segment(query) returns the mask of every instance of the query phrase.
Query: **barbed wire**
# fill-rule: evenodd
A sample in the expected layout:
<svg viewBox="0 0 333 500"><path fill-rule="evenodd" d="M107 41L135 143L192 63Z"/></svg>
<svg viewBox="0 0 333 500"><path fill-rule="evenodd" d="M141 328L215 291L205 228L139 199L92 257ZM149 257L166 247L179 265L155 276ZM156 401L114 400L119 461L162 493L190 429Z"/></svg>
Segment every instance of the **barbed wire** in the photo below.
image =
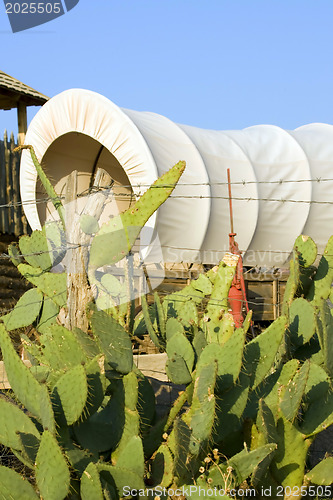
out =
<svg viewBox="0 0 333 500"><path fill-rule="evenodd" d="M232 197L233 200L246 201L266 201L286 203L287 202L294 203L317 204L326 204L333 205L333 201L305 200L266 198L238 197ZM35 205L51 202L55 202L55 198L48 197L44 197L39 199L16 202L12 202L0 205L0 209L6 208L11 209L16 206ZM214 253L218 254L226 252L226 249L203 249L187 247L183 247L168 245L160 245L161 248L170 249L174 249L180 251L192 251L198 253ZM333 178L315 179L311 179L279 181L263 181L263 182L272 184L288 182L320 182L333 181ZM87 197L97 192L112 189L109 187L104 187L98 188L94 186L78 194L78 198L83 197ZM206 198L210 199L215 198L229 200L229 196L212 196L190 195L171 195L172 198L195 198ZM268 248L264 249L249 250L252 252L259 253L284 254L287 256L291 254L292 250L288 251L280 250L275 250ZM88 245L77 244L73 246L69 243L52 249L53 252L62 252ZM45 251L18 255L18 257L27 257L35 255L40 255L51 252L47 250ZM123 196L133 196L133 193L116 193L112 192L112 197ZM3 253L0 257L0 259L10 259L11 257L7 254ZM63 196L58 196L56 200L61 201L66 198ZM247 250L241 249L241 253L246 253ZM222 185L227 185L227 183L218 183ZM324 254L318 253L318 256L320 257ZM255 183L253 180L247 183Z"/></svg>
<svg viewBox="0 0 333 500"><path fill-rule="evenodd" d="M52 255L57 253L60 254L64 252L81 248L89 248L92 243L77 243L73 244L69 242L67 243L53 248L50 243L50 249L29 253L19 253L14 256L17 259L34 256L39 256L47 254ZM229 250L223 249L201 249L190 247L183 247L168 245L159 245L159 248L167 248L182 251L191 251L200 254L210 253L221 254L230 253ZM289 251L285 250L275 250L266 248L266 249L244 250L240 249L240 253L244 254L249 251L252 253L266 253L292 255L293 249ZM12 259L13 257L4 252L0 255L0 259ZM317 257L323 257L321 256L329 257L333 256L333 254L327 253L321 253L317 253ZM190 263L197 264L204 264L204 262L195 261ZM160 262L154 264L164 264L168 262ZM181 261L176 264L180 264L187 261ZM149 248L145 246L144 249ZM142 261L141 265L145 263Z"/></svg>
<svg viewBox="0 0 333 500"><path fill-rule="evenodd" d="M37 256L41 256L47 254L51 256L55 253L61 254L63 252L70 251L68 250L73 250L86 247L89 245L87 244L70 244L66 245L63 245L59 247L53 247L52 249L44 250L36 252L28 253L22 254L24 253L19 253L14 256L14 258L18 260L23 258ZM0 256L0 260L3 259L12 259L13 257L3 252Z"/></svg>
<svg viewBox="0 0 333 500"><path fill-rule="evenodd" d="M289 203L299 203L311 205L312 204L320 204L329 205L333 204L333 201L307 200L301 200L285 198L269 198L251 197L247 197L231 196L232 201L243 201L247 202L256 201L270 202ZM230 201L228 196L206 195L175 195L171 194L168 198L173 199L218 199ZM121 198L133 197L132 193L113 193L114 198Z"/></svg>
<svg viewBox="0 0 333 500"><path fill-rule="evenodd" d="M289 203L318 204L331 205L333 201L311 200L301 200L288 198L248 197L232 196L232 201L244 201L248 202L253 201ZM229 196L205 195L199 195L171 194L168 198L177 199L215 199L230 200ZM92 187L77 195L79 197L86 196L96 192L111 189L107 187ZM311 181L303 179L304 180L295 180L263 181L258 182L262 184L280 184L294 182L306 182ZM120 198L133 197L133 193L124 192L122 193L117 193L113 191L112 194L114 198ZM214 183L195 183L181 184L181 183L177 186L197 186L214 185ZM312 182L322 182L333 181L333 179L324 179L318 178L316 179L311 179ZM255 181L243 181L234 184L255 184ZM168 188L173 187L170 185L163 185L159 186L154 186L154 188ZM216 183L216 185L228 185L228 183ZM135 187L131 186L119 185L116 187ZM143 185L138 185L138 187L143 187Z"/></svg>
<svg viewBox="0 0 333 500"><path fill-rule="evenodd" d="M231 201L254 202L276 202L284 204L287 203L313 205L333 205L333 201L329 200L306 200L283 198L245 197L233 196ZM53 201L63 201L65 197L49 198L40 198L40 199L15 202L10 202L6 204L0 204L0 209L12 209L16 207L22 207L32 205L46 204ZM219 199L229 201L229 196L193 195L174 195L170 194L169 199ZM112 193L112 200L106 200L107 204L118 198L133 198L133 193ZM92 192L82 195L78 195L78 198L87 197L94 193Z"/></svg>
<svg viewBox="0 0 333 500"><path fill-rule="evenodd" d="M232 196L232 201L244 201L248 202L253 201L274 202L285 203L299 203L311 205L312 204L317 204L332 205L333 201L328 201L306 200L298 200L292 199L266 198L244 197L236 197ZM218 199L229 200L229 197L225 196L215 196L193 195L170 195L169 199L170 198L193 199Z"/></svg>
<svg viewBox="0 0 333 500"><path fill-rule="evenodd" d="M327 178L315 177L317 178L303 179L287 179L267 180L261 181L253 180L249 181L244 179L239 181L231 181L230 185L237 185L266 184L275 184L298 183L309 183L332 182L333 178ZM177 184L177 186L228 186L229 184L227 181L221 181L199 182L183 182L180 180ZM139 183L137 184L115 184L114 187L122 187L131 189L134 188L148 188L153 184L145 184ZM164 185L154 186L152 187L156 188L160 188L173 187L169 184Z"/></svg>
<svg viewBox="0 0 333 500"><path fill-rule="evenodd" d="M251 185L268 185L273 184L273 185L309 183L333 182L333 178L327 178L315 177L317 178L303 179L283 179L259 181L254 180L252 181L245 180L237 181L232 181L230 185L240 186ZM142 188L147 189L152 186L155 189L162 189L174 187L174 184L163 184L156 186L152 184L140 184L114 184L111 186L101 186L103 187L92 186L86 189L77 195L77 197L82 197L88 194L88 195L95 192L117 188L122 188L131 189L135 188L139 189ZM229 186L228 182L224 181L218 182L183 182L179 181L176 186L177 187L184 187L191 186L195 187L208 186ZM127 193L113 193L116 195L130 196L134 194L126 192ZM60 196L56 199L64 199L64 196ZM49 200L52 198L46 198Z"/></svg>
<svg viewBox="0 0 333 500"><path fill-rule="evenodd" d="M32 205L36 205L44 203L47 203L53 200L54 201L61 201L65 199L64 197L60 197L54 198L48 197L32 200L14 202L10 202L6 204L0 204L0 209L7 208L24 207L22 206L28 205L26 206Z"/></svg>

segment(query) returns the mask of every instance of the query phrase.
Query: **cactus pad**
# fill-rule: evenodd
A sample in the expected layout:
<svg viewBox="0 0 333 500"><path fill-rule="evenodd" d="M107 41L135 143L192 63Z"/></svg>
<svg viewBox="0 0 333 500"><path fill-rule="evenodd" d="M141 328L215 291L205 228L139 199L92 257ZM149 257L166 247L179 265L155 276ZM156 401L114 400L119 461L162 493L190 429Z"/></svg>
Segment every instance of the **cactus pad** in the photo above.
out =
<svg viewBox="0 0 333 500"><path fill-rule="evenodd" d="M46 332L47 328L56 323L56 319L59 313L60 308L53 300L46 296L43 301L42 309L40 318L38 322L37 328L38 332L42 334Z"/></svg>
<svg viewBox="0 0 333 500"><path fill-rule="evenodd" d="M262 462L269 456L271 461L276 450L277 446L275 443L270 443L251 451L248 451L245 449L227 461L227 466L232 468L236 473L238 485L241 483L252 474L260 464Z"/></svg>
<svg viewBox="0 0 333 500"><path fill-rule="evenodd" d="M88 392L87 379L85 371L82 365L78 365L73 368L60 377L53 390L52 399L57 419L60 424L69 426L76 422L80 417L86 404Z"/></svg>
<svg viewBox="0 0 333 500"><path fill-rule="evenodd" d="M1 318L7 330L10 331L16 329L25 327L31 325L36 319L40 311L42 305L43 299L43 294L39 290L34 288L25 292L23 296L19 300L12 311L6 315Z"/></svg>
<svg viewBox="0 0 333 500"><path fill-rule="evenodd" d="M94 463L90 462L89 464L83 473L81 478L80 491L82 500L104 500L104 497L101 484L100 479L99 473Z"/></svg>
<svg viewBox="0 0 333 500"><path fill-rule="evenodd" d="M59 307L63 307L66 303L67 297L67 278L65 273L58 274L54 273L44 272L39 268L33 267L27 264L20 264L18 268L21 274L29 281L34 285L40 289L44 294L52 299Z"/></svg>
<svg viewBox="0 0 333 500"><path fill-rule="evenodd" d="M298 415L301 403L304 396L306 387L308 380L310 366L310 362L306 361L303 365L299 372L291 379L285 389L284 394L282 400L280 404L281 409L287 419L291 421L294 421Z"/></svg>
<svg viewBox="0 0 333 500"><path fill-rule="evenodd" d="M42 392L46 387L41 386L24 363L19 357L15 350L9 337L3 325L0 325L0 344L9 382L13 390L20 401L31 413L37 417L40 417L41 413L40 405Z"/></svg>
<svg viewBox="0 0 333 500"><path fill-rule="evenodd" d="M91 325L95 338L100 346L101 352L104 352L106 361L112 369L124 374L128 373L132 370L133 362L133 358L131 341L127 333L121 325L114 319L103 311L95 311L90 320Z"/></svg>
<svg viewBox="0 0 333 500"><path fill-rule="evenodd" d="M153 486L159 485L166 488L172 483L173 477L173 457L166 443L162 443L156 452L151 466L152 474Z"/></svg>
<svg viewBox="0 0 333 500"><path fill-rule="evenodd" d="M271 465L271 471L273 476L278 483L285 487L291 485L300 488L303 483L305 463L307 453L310 442L305 440L303 435L299 431L296 426L290 422L281 415L277 422L277 450ZM291 468L290 464L294 464Z"/></svg>
<svg viewBox="0 0 333 500"><path fill-rule="evenodd" d="M43 362L53 368L53 370L61 370L73 367L86 361L86 356L80 344L77 340L73 332L70 331L64 327L56 324L49 327L46 331L47 332L40 337L40 343L44 346L43 353Z"/></svg>
<svg viewBox="0 0 333 500"><path fill-rule="evenodd" d="M183 333L175 333L168 341L166 346L166 350L167 354L170 359L175 355L182 357L185 361L188 369L191 374L194 362L194 352L191 345L189 341Z"/></svg>
<svg viewBox="0 0 333 500"><path fill-rule="evenodd" d="M143 477L139 475L131 470L126 468L122 468L115 466L111 466L107 464L99 463L97 467L100 473L101 478L111 485L115 485L116 489L118 493L119 497L123 497L125 492L125 488L127 488L139 490L143 490L145 487Z"/></svg>
<svg viewBox="0 0 333 500"><path fill-rule="evenodd" d="M166 365L166 372L171 381L176 384L189 384L192 380L192 378L185 360L180 356L175 354L168 359Z"/></svg>
<svg viewBox="0 0 333 500"><path fill-rule="evenodd" d="M276 320L261 334L246 345L244 352L245 356L244 366L246 373L251 377L252 387L254 390L263 379L271 368L276 355L283 338L287 322L285 317L281 316Z"/></svg>
<svg viewBox="0 0 333 500"><path fill-rule="evenodd" d="M84 233L90 235L95 234L99 231L99 227L98 220L94 217L88 214L82 214L80 218L80 227L83 232Z"/></svg>
<svg viewBox="0 0 333 500"><path fill-rule="evenodd" d="M143 477L144 472L145 468L142 442L140 436L132 436L128 441L121 451L118 455L117 460L117 467L123 468L127 468L139 475Z"/></svg>
<svg viewBox="0 0 333 500"><path fill-rule="evenodd" d="M70 474L67 463L55 438L50 432L44 430L36 459L36 479L38 488L42 497L49 500L62 500L68 495L70 484Z"/></svg>
<svg viewBox="0 0 333 500"><path fill-rule="evenodd" d="M40 435L36 427L28 416L16 405L0 398L0 443L6 447L10 447L18 451L22 451L22 442L20 438L21 435L25 435L30 437L30 441L34 441L35 443L39 443Z"/></svg>
<svg viewBox="0 0 333 500"><path fill-rule="evenodd" d="M52 261L51 257L52 253L50 250L49 245L47 239L45 235L45 229L41 231L37 230L32 232L31 236L22 236L19 240L19 244L20 250L26 261L33 267L41 268L44 271L48 271L52 266Z"/></svg>
<svg viewBox="0 0 333 500"><path fill-rule="evenodd" d="M297 298L291 303L289 311L289 333L291 342L295 346L300 346L309 341L312 336L314 335L316 326L315 319L315 310L312 304L303 298Z"/></svg>
<svg viewBox="0 0 333 500"><path fill-rule="evenodd" d="M311 470L305 476L307 480L314 484L326 486L329 486L333 484L333 457L328 457L319 463Z"/></svg>
<svg viewBox="0 0 333 500"><path fill-rule="evenodd" d="M101 280L101 284L105 291L113 297L117 297L122 291L123 290L123 286L117 278L111 274L106 273L102 276Z"/></svg>
<svg viewBox="0 0 333 500"><path fill-rule="evenodd" d="M39 498L33 488L31 484L23 477L19 474L13 470L3 466L0 466L0 495L3 500L38 500Z"/></svg>
<svg viewBox="0 0 333 500"><path fill-rule="evenodd" d="M314 306L319 306L322 299L327 299L331 291L331 287L333 278L333 236L331 236L326 246L323 254L320 260L317 271L307 296L308 300L313 300Z"/></svg>
<svg viewBox="0 0 333 500"><path fill-rule="evenodd" d="M308 236L304 235L300 235L296 240L294 245L294 249L299 255L299 262L302 267L307 267L311 266L314 262L317 256L317 247L313 240Z"/></svg>

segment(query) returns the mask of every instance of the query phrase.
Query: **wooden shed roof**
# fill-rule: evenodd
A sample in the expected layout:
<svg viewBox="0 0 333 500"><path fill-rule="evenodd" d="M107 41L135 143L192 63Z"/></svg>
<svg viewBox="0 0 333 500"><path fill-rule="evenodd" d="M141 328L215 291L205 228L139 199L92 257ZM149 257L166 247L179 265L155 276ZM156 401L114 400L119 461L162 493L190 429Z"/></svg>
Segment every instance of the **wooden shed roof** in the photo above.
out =
<svg viewBox="0 0 333 500"><path fill-rule="evenodd" d="M0 72L0 109L8 110L17 107L19 101L27 106L42 106L49 98L39 92L7 74L1 71Z"/></svg>

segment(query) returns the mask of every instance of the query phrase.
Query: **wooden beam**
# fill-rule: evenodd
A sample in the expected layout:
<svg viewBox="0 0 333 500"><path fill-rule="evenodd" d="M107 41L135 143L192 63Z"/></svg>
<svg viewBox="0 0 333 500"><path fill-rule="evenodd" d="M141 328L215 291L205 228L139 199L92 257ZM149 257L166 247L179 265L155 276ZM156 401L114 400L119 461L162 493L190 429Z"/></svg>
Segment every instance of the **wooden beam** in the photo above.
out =
<svg viewBox="0 0 333 500"><path fill-rule="evenodd" d="M17 108L17 104L20 98L20 95L16 92L11 91L0 87L0 105L1 109L3 109L8 110L13 108Z"/></svg>
<svg viewBox="0 0 333 500"><path fill-rule="evenodd" d="M17 106L18 124L18 144L20 145L24 144L26 134L27 130L27 111L26 106L23 102L19 101Z"/></svg>
<svg viewBox="0 0 333 500"><path fill-rule="evenodd" d="M49 99L45 98L36 96L32 96L22 93L19 91L11 90L0 86L0 99L1 109L9 109L17 107L17 102L21 101L27 106L42 106Z"/></svg>

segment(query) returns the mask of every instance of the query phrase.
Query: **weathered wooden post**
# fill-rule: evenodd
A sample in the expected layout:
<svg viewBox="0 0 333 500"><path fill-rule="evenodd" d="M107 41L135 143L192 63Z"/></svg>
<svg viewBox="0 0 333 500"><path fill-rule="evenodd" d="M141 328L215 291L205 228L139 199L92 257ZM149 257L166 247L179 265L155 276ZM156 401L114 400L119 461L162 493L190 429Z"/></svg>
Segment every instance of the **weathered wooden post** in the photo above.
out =
<svg viewBox="0 0 333 500"><path fill-rule="evenodd" d="M23 102L19 100L17 106L18 128L18 143L19 145L23 145L24 143L27 130L27 106Z"/></svg>
<svg viewBox="0 0 333 500"><path fill-rule="evenodd" d="M77 327L85 331L88 331L88 322L86 309L88 304L93 298L92 292L88 282L87 271L88 256L91 234L86 234L81 230L80 219L85 214L93 216L98 220L102 212L109 190L103 189L93 195L87 197L87 202L83 210L79 211L78 206L77 180L78 172L74 170L68 177L66 189L65 202L65 217L67 249L66 259L67 273L67 315L65 321L66 328L71 329ZM111 187L112 183L112 179L108 173L102 169L97 169L93 188L104 188Z"/></svg>

